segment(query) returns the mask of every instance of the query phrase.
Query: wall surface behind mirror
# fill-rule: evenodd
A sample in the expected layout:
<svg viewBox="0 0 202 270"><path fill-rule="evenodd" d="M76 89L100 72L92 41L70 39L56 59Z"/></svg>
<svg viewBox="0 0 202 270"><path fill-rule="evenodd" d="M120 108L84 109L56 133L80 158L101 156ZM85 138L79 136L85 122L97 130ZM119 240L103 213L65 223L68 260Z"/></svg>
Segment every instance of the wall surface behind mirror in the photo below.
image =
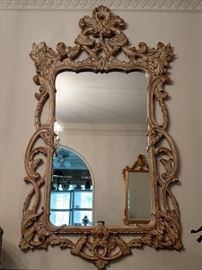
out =
<svg viewBox="0 0 202 270"><path fill-rule="evenodd" d="M0 181L0 224L4 229L3 252L3 269L35 269L39 270L54 269L92 270L96 267L79 258L69 254L69 250L63 252L58 248L50 248L48 252L44 251L29 252L25 254L20 251L18 247L20 236L21 210L25 197L30 190L30 186L26 186L23 181L25 174L23 160L26 146L34 130L33 119L36 102L33 94L39 89L32 83L32 78L35 73L34 65L28 56L33 42L45 41L50 46L55 48L57 42L62 41L71 46L76 36L79 32L78 21L82 16L87 14L91 15L91 11L74 10L64 11L2 11L0 13L0 108L1 112L0 133L1 154ZM118 262L111 264L110 269L143 270L201 270L201 245L196 241L197 235L190 235L190 230L198 227L202 224L201 209L202 173L201 169L202 159L201 151L202 133L201 127L202 111L202 83L201 78L202 66L202 28L201 12L145 12L117 10L116 14L120 15L127 22L128 28L125 32L133 45L143 41L155 47L158 41L169 42L173 45L176 56L176 60L172 62L170 71L173 81L172 85L165 87L171 97L168 101L170 116L170 131L176 142L180 158L179 176L182 184L174 187L173 191L176 196L180 206L183 230L181 235L185 249L181 252L169 251L159 251L146 247L142 250L134 249L133 255ZM110 202L112 198L103 198ZM112 196L116 196L116 192L112 192ZM99 199L101 205L103 197Z"/></svg>

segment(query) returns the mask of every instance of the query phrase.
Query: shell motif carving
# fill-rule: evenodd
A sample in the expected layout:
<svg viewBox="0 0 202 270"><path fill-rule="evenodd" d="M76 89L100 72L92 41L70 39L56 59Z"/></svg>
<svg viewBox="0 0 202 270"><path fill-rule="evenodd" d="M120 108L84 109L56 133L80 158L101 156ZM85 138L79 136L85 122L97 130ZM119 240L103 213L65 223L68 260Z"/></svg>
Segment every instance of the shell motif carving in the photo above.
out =
<svg viewBox="0 0 202 270"><path fill-rule="evenodd" d="M100 6L93 9L92 17L84 16L79 23L81 30L80 34L76 37L74 46L71 47L62 42L58 43L55 51L42 42L38 45L34 44L30 56L36 66L35 84L39 86L39 92L34 95L37 101L35 116L35 124L36 130L28 144L25 157L26 183L31 184L31 189L24 202L22 219L20 249L25 250L38 248L45 249L49 246L58 246L63 249L71 249L71 253L81 257L95 264L98 269L103 269L109 262L125 256L131 254L133 248L140 248L146 245L159 249L165 248L179 250L182 246L180 233L179 208L175 197L171 190L171 183L178 181L176 176L177 164L177 158L175 146L172 138L167 131L169 118L165 100L168 96L163 87L169 78L167 72L170 61L174 58L173 50L170 44L165 45L159 42L156 48L149 48L143 41L136 46L129 46L129 42L123 31L126 26L124 20L117 16L114 16L106 6ZM47 194L50 189L51 172L50 168L54 149L54 133L53 129L55 118L55 92L54 81L58 72L65 69L76 72L87 70L98 72L107 72L115 70L125 71L142 70L148 74L149 81L148 90L148 130L147 134L149 143L148 150L151 160L153 175L152 184L153 182L155 201L149 224L135 224L131 226L119 227L107 226L101 221L94 227L69 227L65 226L55 227L49 223L49 199ZM42 114L45 103L49 103L49 111L47 119L42 121ZM158 105L163 119L160 123L156 118L154 112ZM67 238L71 234L78 238L74 241ZM80 60L81 53L87 56ZM126 59L119 58L120 53ZM127 235L133 236L129 241Z"/></svg>

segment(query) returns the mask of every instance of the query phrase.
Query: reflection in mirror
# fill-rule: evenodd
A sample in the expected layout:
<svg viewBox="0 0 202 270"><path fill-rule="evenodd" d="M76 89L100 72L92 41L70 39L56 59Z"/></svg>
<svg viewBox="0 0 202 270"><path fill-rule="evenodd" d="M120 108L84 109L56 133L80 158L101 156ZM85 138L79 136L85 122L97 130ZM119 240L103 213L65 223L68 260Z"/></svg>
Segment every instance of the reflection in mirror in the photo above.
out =
<svg viewBox="0 0 202 270"><path fill-rule="evenodd" d="M151 203L150 194L149 177L149 173L147 172L129 172L128 179L128 219L131 220L143 220L145 221L150 220L151 212Z"/></svg>
<svg viewBox="0 0 202 270"><path fill-rule="evenodd" d="M57 147L53 157L52 168L51 196L50 201L50 220L53 225L59 226L64 224L68 225L81 226L91 226L93 221L92 214L93 203L92 182L91 175L89 170L86 164L80 156L68 148L63 146Z"/></svg>
<svg viewBox="0 0 202 270"><path fill-rule="evenodd" d="M127 166L123 171L124 178L126 186L126 202L124 222L125 224L136 223L146 223L150 221L151 217L151 199L149 171L149 167L143 155L139 155L133 166L131 168Z"/></svg>
<svg viewBox="0 0 202 270"><path fill-rule="evenodd" d="M128 73L118 72L114 72L106 74L97 74L90 72L76 73L68 71L64 71L56 76L56 119L60 127L57 132L61 144L76 150L79 153L90 163L96 183L95 203L94 214L95 220L104 220L108 224L115 225L113 224L123 225L124 191L121 172L124 166L133 162L135 157L139 152L146 154L147 140L146 132L147 128L146 118L147 110L147 80L144 72L136 71ZM116 187L116 192L112 194L113 187ZM107 208L114 210L106 213ZM108 199L103 201L103 196Z"/></svg>
<svg viewBox="0 0 202 270"><path fill-rule="evenodd" d="M115 72L116 71L106 74L97 74L90 72L77 73L66 71L57 75L56 82L56 116L57 122L64 124L77 123L116 124L125 123L141 124L146 127L147 82L145 73L140 71L130 72L131 73Z"/></svg>

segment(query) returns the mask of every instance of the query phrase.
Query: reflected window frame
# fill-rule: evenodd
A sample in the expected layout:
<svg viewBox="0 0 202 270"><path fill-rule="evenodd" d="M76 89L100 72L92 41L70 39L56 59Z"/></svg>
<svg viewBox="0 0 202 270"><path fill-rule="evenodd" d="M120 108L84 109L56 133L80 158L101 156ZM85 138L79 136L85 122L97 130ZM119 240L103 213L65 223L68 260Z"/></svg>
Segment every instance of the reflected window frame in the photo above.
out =
<svg viewBox="0 0 202 270"><path fill-rule="evenodd" d="M51 191L50 216L50 220L53 225L58 226L65 225L70 226L92 226L93 224L93 207L80 207L76 207L75 202L75 197L76 193L91 193L92 205L93 206L93 191L91 190L70 190L68 191ZM63 195L68 194L69 194L69 207L54 207L54 203L52 197L57 194ZM89 220L87 224L83 223L85 222L76 222L75 219L75 214L78 210L80 213L89 212L88 216L87 216ZM55 219L54 214L61 213L61 212L68 213L68 219L64 220L63 218L63 222L58 222L56 217ZM86 215L87 214L83 214L83 216L81 220L82 221ZM52 218L52 213L53 215L54 218Z"/></svg>

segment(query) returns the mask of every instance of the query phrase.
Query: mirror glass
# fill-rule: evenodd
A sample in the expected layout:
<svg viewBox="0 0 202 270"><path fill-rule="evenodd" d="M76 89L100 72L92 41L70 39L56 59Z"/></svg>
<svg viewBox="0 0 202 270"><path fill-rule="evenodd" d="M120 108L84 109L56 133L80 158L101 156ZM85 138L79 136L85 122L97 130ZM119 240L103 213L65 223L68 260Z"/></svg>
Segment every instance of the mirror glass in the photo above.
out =
<svg viewBox="0 0 202 270"><path fill-rule="evenodd" d="M128 219L131 220L140 220L145 221L150 220L151 216L151 204L150 191L149 176L149 172L129 172L128 175Z"/></svg>
<svg viewBox="0 0 202 270"><path fill-rule="evenodd" d="M147 117L147 79L144 72L138 71L127 73L116 71L110 73L98 74L91 72L85 72L77 73L65 71L57 75L55 84L56 90L56 118L59 128L57 132L60 144L75 151L85 159L90 167L93 175L94 183L90 190L95 191L94 198L94 203L93 214L95 221L102 220L111 225L123 225L123 213L125 206L125 193L124 183L122 175L122 169L127 164L131 164L140 152L146 155L147 139L146 135L147 125L146 121ZM69 204L65 198L63 204ZM54 224L62 223L57 220ZM106 209L113 210L106 213ZM112 192L115 188L117 192ZM50 193L55 193L55 190Z"/></svg>
<svg viewBox="0 0 202 270"><path fill-rule="evenodd" d="M101 73L96 74L92 72L87 72L77 73L65 71L59 74L56 79L56 116L57 122L64 124L77 123L96 123L94 124L107 123L112 124L119 123L117 124L123 123L140 124L146 126L146 122L147 86L146 73L138 71L129 73L115 72L100 74Z"/></svg>

